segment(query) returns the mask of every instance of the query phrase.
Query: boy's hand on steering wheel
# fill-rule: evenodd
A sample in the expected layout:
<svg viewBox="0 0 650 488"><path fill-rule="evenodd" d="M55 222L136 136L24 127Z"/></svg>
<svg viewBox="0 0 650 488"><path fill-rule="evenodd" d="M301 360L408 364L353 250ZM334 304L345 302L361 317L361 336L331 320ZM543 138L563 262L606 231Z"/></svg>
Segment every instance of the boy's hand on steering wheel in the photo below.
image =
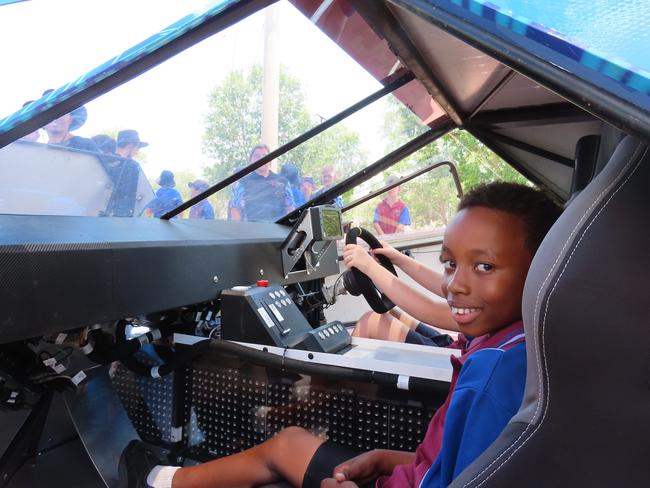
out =
<svg viewBox="0 0 650 488"><path fill-rule="evenodd" d="M347 244L344 249L344 254L343 254L345 266L349 269L353 267L368 275L368 271L374 266L379 266L378 262L369 254L367 250L355 244Z"/></svg>
<svg viewBox="0 0 650 488"><path fill-rule="evenodd" d="M399 266L406 256L396 249L384 241L380 241L382 248L374 249L370 251L375 255L382 255L388 258L395 265Z"/></svg>

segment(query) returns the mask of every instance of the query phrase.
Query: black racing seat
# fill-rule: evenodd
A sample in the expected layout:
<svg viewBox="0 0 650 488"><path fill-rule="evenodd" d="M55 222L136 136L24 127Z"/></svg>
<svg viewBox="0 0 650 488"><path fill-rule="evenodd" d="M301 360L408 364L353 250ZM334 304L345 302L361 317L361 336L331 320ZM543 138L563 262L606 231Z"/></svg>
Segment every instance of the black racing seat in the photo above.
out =
<svg viewBox="0 0 650 488"><path fill-rule="evenodd" d="M618 146L607 165L572 202L551 230L534 258L524 291L523 308L527 342L528 372L525 396L521 407L497 440L449 486L454 488L565 487L633 487L650 486L650 326L650 227L649 223L650 157L647 145L627 136Z"/></svg>

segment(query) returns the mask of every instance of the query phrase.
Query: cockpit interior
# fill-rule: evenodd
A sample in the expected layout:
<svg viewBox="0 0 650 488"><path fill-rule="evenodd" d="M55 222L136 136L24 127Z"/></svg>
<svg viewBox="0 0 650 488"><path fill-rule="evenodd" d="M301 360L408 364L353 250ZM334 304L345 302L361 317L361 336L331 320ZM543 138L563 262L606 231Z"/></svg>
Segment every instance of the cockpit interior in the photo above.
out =
<svg viewBox="0 0 650 488"><path fill-rule="evenodd" d="M527 376L522 405L495 441L450 483L449 487L646 486L650 477L647 459L650 434L650 325L648 191L650 180L650 13L646 2L491 0L216 0L211 2L37 0L0 3L0 26L6 82L0 102L0 246L0 487L123 487L117 462L128 443L139 439L170 465L191 466L249 449L293 425L361 452L375 449L416 450L449 390L456 350L351 335L358 318L367 313L387 314L396 304L362 272L343 263L343 246L358 242L372 250L387 244L438 271L444 232L462 195L477 184L503 179L537 188L565 209L535 254L524 288L522 315L526 338ZM383 220L382 205L399 192L402 204L393 220ZM427 291L383 258L379 264L420 291Z"/></svg>

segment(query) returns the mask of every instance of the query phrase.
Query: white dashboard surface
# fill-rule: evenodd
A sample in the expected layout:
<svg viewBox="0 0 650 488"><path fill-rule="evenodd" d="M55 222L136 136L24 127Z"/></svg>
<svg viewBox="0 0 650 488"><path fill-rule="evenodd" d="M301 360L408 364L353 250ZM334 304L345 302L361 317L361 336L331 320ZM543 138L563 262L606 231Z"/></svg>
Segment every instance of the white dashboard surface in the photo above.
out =
<svg viewBox="0 0 650 488"><path fill-rule="evenodd" d="M270 353L292 359L326 365L338 366L370 371L390 373L407 377L414 377L442 381L450 381L452 372L450 356L460 354L460 350L428 346L424 346L352 337L352 348L341 354L320 353L294 349L288 349L272 346L239 342L239 344L259 350L265 350ZM203 339L198 337L181 334L175 334L174 339L176 343L192 344Z"/></svg>

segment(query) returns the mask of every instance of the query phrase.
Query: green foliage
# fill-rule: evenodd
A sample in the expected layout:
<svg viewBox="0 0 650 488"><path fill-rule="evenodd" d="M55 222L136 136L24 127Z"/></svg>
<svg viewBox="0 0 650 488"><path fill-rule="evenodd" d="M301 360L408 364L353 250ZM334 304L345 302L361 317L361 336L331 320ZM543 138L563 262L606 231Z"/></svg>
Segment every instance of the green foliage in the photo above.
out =
<svg viewBox="0 0 650 488"><path fill-rule="evenodd" d="M244 165L253 146L260 142L262 115L262 67L255 64L247 74L236 70L209 94L203 141L203 152L214 159L215 163L205 169L205 177L212 182L219 181ZM365 155L361 149L359 137L356 133L339 124L279 158L279 164L290 161L297 165L303 175L311 175L318 181L321 167L328 165L336 166L339 177L348 175L365 164ZM300 82L280 67L280 102L278 137L281 146L314 126L317 122L308 112Z"/></svg>
<svg viewBox="0 0 650 488"><path fill-rule="evenodd" d="M395 174L406 176L433 162L441 156L448 155L456 163L463 192L478 184L497 180L529 183L526 179L469 133L463 130L455 130L394 165L384 176ZM458 200L456 188L447 167L440 167L401 186L400 196L409 207L412 223L411 229L423 229L445 226L454 213ZM387 142L387 147L393 148L403 144L427 130L426 126L405 106L393 98L389 98L384 125L384 136ZM348 212L345 217L359 225L371 227L374 209L382 197L378 197Z"/></svg>

